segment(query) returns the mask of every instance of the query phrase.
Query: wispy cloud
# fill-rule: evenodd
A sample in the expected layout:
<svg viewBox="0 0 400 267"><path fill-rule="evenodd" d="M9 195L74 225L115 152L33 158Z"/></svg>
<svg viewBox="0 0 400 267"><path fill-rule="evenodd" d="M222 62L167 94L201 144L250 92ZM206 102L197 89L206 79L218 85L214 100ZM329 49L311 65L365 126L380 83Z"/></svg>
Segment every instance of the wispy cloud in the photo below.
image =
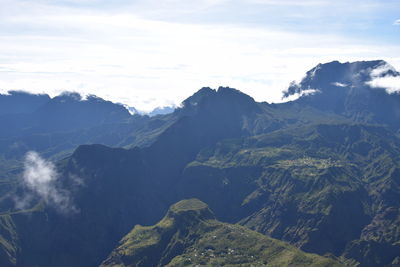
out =
<svg viewBox="0 0 400 267"><path fill-rule="evenodd" d="M394 21L393 25L400 25L400 19L396 19L398 20Z"/></svg>
<svg viewBox="0 0 400 267"><path fill-rule="evenodd" d="M342 83L338 82L335 82L331 84L338 87L346 87L349 85Z"/></svg>
<svg viewBox="0 0 400 267"><path fill-rule="evenodd" d="M62 213L73 213L78 211L72 202L72 199L69 191L62 188L59 179L60 176L57 171L55 165L51 162L44 159L37 153L33 151L31 151L26 154L24 164L24 170L22 178L23 185L28 191L21 197L16 198L16 209L23 209L28 208L32 201L37 197L44 199L45 203L52 206ZM70 177L73 185L81 185L81 180L75 176Z"/></svg>
<svg viewBox="0 0 400 267"><path fill-rule="evenodd" d="M283 98L283 101L287 102L289 101L293 101L298 99L304 96L307 96L312 95L318 93L320 93L320 91L316 89L307 89L305 90L301 90L303 91L293 94L292 94L287 97Z"/></svg>

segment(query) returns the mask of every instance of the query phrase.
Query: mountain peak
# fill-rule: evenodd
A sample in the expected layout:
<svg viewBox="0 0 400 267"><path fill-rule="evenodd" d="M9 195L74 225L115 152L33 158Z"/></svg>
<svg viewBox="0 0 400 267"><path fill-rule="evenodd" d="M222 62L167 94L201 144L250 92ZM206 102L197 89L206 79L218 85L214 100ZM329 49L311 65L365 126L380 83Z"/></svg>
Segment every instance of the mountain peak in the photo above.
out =
<svg viewBox="0 0 400 267"><path fill-rule="evenodd" d="M52 100L56 102L62 102L60 103L69 102L82 101L83 99L81 95L79 93L75 92L69 92L65 91L67 92L63 92L59 95L54 97Z"/></svg>
<svg viewBox="0 0 400 267"><path fill-rule="evenodd" d="M218 94L225 94L236 95L245 96L250 97L239 90L235 89L236 88L226 87L220 86L217 91Z"/></svg>
<svg viewBox="0 0 400 267"><path fill-rule="evenodd" d="M215 94L216 92L216 90L212 89L209 87L203 87L191 96L184 100L182 104L183 104L184 107L193 106L197 106L199 102L201 102L203 99Z"/></svg>
<svg viewBox="0 0 400 267"><path fill-rule="evenodd" d="M339 262L319 256L305 253L296 248L277 240L268 237L239 225L223 223L216 220L211 220L193 225L183 224L166 217L156 225L147 227L137 226L120 241L120 245L102 262L101 267L122 266L222 266L336 266L342 266ZM171 206L170 211L184 214L196 212L209 212L207 205L196 198L181 201Z"/></svg>
<svg viewBox="0 0 400 267"><path fill-rule="evenodd" d="M324 92L333 90L337 91L341 88L367 88L366 84L373 79L377 77L381 77L389 75L393 76L397 76L400 74L389 64L383 60L373 60L371 61L359 61L342 63L338 61L334 61L322 64L319 64L307 72L305 77L298 83L293 82L283 96L285 98L297 94L301 96L307 91L312 90L315 92Z"/></svg>
<svg viewBox="0 0 400 267"><path fill-rule="evenodd" d="M204 87L198 91L187 99L183 101L183 110L190 113L199 111L218 112L216 113L225 112L237 112L242 113L253 112L257 112L259 108L254 99L248 95L243 93L236 89L228 87L220 87L216 90L208 87Z"/></svg>
<svg viewBox="0 0 400 267"><path fill-rule="evenodd" d="M209 208L208 205L201 201L197 199L193 198L194 199L190 199L182 200L172 205L169 209L166 217L175 219L179 223L182 219L186 221L190 220L193 222L200 220L216 219L213 213Z"/></svg>
<svg viewBox="0 0 400 267"><path fill-rule="evenodd" d="M306 73L311 73L317 71L330 71L337 70L335 71L345 70L350 72L354 74L361 71L370 69L374 69L382 66L389 65L386 61L382 60L361 61L347 62L342 63L336 60L333 61L325 63L320 63L315 67Z"/></svg>
<svg viewBox="0 0 400 267"><path fill-rule="evenodd" d="M341 63L336 61L318 65L307 72L305 77L298 83L292 83L288 89L284 94L284 98L289 97L300 97L295 103L310 106L320 110L333 112L359 122L378 123L383 123L397 130L400 116L398 105L400 98L400 93L392 93L385 88L374 85L377 81L388 78L392 79L400 76L400 73L384 60L375 60L371 61L361 61Z"/></svg>
<svg viewBox="0 0 400 267"><path fill-rule="evenodd" d="M208 205L201 201L197 199L193 198L194 199L190 199L182 200L172 205L169 210L173 213L181 213L193 211L200 211L206 210L208 209Z"/></svg>

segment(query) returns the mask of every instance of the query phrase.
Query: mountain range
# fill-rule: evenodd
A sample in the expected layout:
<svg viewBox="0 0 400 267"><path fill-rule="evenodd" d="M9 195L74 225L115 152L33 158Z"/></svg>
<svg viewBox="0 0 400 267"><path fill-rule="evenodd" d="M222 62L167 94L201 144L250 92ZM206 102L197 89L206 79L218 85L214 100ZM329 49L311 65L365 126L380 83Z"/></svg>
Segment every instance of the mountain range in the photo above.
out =
<svg viewBox="0 0 400 267"><path fill-rule="evenodd" d="M173 113L154 116L131 115L124 107L93 96L83 99L78 94L67 93L51 99L45 95L31 95L15 92L0 97L0 103L10 103L0 110L0 123L4 129L0 134L0 262L5 266L262 266L400 266L400 260L400 95L371 85L375 78L396 77L400 74L383 60L346 63L334 62L321 64L310 70L300 82L291 84L282 97L295 100L279 104L261 103L233 88L203 88L185 100Z"/></svg>

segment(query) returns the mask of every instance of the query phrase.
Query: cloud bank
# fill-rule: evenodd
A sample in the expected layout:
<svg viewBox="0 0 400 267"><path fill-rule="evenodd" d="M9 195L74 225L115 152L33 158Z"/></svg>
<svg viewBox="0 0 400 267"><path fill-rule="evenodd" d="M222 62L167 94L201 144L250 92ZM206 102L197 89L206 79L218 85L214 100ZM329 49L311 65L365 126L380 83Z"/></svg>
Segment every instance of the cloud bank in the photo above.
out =
<svg viewBox="0 0 400 267"><path fill-rule="evenodd" d="M57 171L55 165L51 162L44 159L36 152L31 151L26 154L24 164L24 171L22 177L23 185L28 191L22 196L24 197L16 199L16 208L21 209L28 208L32 201L37 197L39 197L45 201L45 203L52 206L62 213L78 212L76 208L73 204L70 192L64 189L60 186L59 179L60 176ZM73 176L72 182L76 184L75 180L81 181L77 177Z"/></svg>
<svg viewBox="0 0 400 267"><path fill-rule="evenodd" d="M385 64L371 71L370 75L371 77L371 81L367 82L367 86L368 85L373 88L383 88L388 94L399 93L400 93L400 75L398 75L396 71L391 65L387 64Z"/></svg>
<svg viewBox="0 0 400 267"><path fill-rule="evenodd" d="M400 93L400 76L387 76L383 77L380 77L376 78L369 82L368 83L369 86L373 88L383 88L388 94L399 93Z"/></svg>

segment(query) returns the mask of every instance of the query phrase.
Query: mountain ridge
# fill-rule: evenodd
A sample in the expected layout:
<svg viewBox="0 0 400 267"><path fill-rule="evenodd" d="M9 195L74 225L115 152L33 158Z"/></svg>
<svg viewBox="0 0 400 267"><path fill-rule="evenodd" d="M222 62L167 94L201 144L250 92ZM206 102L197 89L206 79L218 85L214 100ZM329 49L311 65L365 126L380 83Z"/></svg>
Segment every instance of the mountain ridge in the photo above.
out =
<svg viewBox="0 0 400 267"><path fill-rule="evenodd" d="M342 266L339 262L314 255L309 255L301 252L276 240L271 239L236 225L225 224L217 221L205 203L197 199L180 200L170 207L165 217L154 226L135 226L131 232L120 241L120 245L100 266L102 267L113 266L195 266L199 264L213 266L221 265L234 266L252 266L257 263L266 266L321 266ZM256 244L264 244L260 247L247 245L257 240ZM143 255L152 255L149 258Z"/></svg>
<svg viewBox="0 0 400 267"><path fill-rule="evenodd" d="M335 255L360 266L396 266L396 256L399 251L396 221L399 217L399 189L400 144L394 119L388 119L373 106L369 109L359 101L352 101L353 91L336 86L327 88L343 93L336 95L310 94L292 102L281 104L258 103L248 96L232 88L222 87L217 90L205 87L187 99L183 105L172 113L151 118L144 116L131 116L128 122L98 126L85 134L90 137L99 132L106 133L114 142L95 144L85 143L67 154L56 164L61 183L70 195L79 212L68 217L59 213L56 207L47 204L37 197L31 210L13 211L11 195L1 195L0 206L9 223L0 225L1 254L12 267L13 258L21 266L31 263L43 266L97 266L118 245L118 241L137 224L153 225L168 211L168 206L183 199L200 198L211 207L217 219L231 223L239 223L268 236L282 240L309 252ZM373 91L368 96L382 97L390 110L399 105L397 95L389 95L383 90L363 87L359 90ZM0 192L7 192L13 187L17 195L23 193L18 184L14 188L9 181L0 183ZM328 101L334 100L343 102L343 109L332 110ZM52 235L46 241L34 231L40 225L40 232L51 231ZM79 177L83 185L74 189L71 177ZM24 238L14 241L11 236L19 232ZM333 79L324 81L326 85L332 86ZM85 140L109 140L98 138Z"/></svg>

